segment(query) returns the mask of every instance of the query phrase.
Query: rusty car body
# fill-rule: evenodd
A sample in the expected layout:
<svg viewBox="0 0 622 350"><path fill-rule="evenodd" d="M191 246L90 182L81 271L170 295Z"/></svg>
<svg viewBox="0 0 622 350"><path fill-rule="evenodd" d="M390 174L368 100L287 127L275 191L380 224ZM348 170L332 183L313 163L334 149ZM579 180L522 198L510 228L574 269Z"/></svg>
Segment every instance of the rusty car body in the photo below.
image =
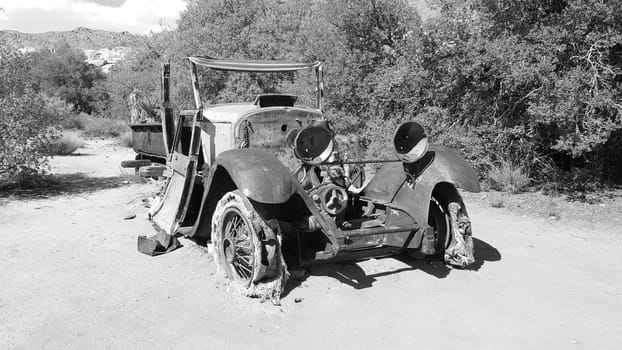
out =
<svg viewBox="0 0 622 350"><path fill-rule="evenodd" d="M393 134L395 159L359 160L346 159L338 147L328 119L323 115L323 62L306 63L263 61L238 61L196 56L189 59L195 109L180 111L175 118L168 99L168 66L164 65L162 136L166 153L166 189L150 209L150 218L165 232L211 241L216 261L227 277L247 289L249 294L256 294L260 288L269 288L272 297L278 298L288 276L287 265L305 266L321 262L362 259L404 253L412 257L434 258L456 266L467 266L474 261L471 227L466 208L458 189L476 192L480 189L476 175L470 166L453 151L441 146L430 145L422 127L414 121L402 124ZM316 106L297 106L296 96L284 94L261 94L250 102L204 105L200 89L198 69L211 69L236 73L287 72L309 71L315 76ZM381 165L374 176L370 176L366 164Z"/></svg>

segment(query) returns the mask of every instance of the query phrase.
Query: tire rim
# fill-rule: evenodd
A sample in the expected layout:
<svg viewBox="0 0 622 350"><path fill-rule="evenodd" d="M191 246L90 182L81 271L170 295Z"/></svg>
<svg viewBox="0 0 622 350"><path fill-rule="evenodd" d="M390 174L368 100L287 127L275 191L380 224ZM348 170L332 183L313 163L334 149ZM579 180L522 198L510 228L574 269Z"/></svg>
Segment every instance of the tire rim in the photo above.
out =
<svg viewBox="0 0 622 350"><path fill-rule="evenodd" d="M435 197L431 197L430 203L438 208L440 214L438 218L434 215L431 216L433 223L428 222L434 229L434 235L437 242L435 245L435 248L442 248L443 251L448 248L451 243L452 238L450 233L451 231L450 222L447 214L444 207L440 203ZM439 228L440 228L443 223L445 226L445 232L440 232ZM443 245L438 244L439 239L443 239ZM435 254L439 254L438 250Z"/></svg>
<svg viewBox="0 0 622 350"><path fill-rule="evenodd" d="M238 210L232 208L225 216L223 221L224 227L222 245L222 251L226 264L231 276L235 275L240 279L246 281L250 281L253 274L254 252L254 248L251 236L252 232L249 227L247 222Z"/></svg>

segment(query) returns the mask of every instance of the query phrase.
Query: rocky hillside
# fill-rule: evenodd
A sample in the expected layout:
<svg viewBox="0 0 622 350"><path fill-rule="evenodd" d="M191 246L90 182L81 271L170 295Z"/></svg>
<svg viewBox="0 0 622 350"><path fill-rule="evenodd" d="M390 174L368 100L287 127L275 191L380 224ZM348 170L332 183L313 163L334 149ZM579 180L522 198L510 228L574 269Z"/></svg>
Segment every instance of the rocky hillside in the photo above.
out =
<svg viewBox="0 0 622 350"><path fill-rule="evenodd" d="M0 31L0 43L6 45L22 52L30 52L48 48L52 48L62 42L66 42L71 46L83 50L86 56L86 61L99 67L105 72L108 72L111 66L129 56L135 46L139 46L144 39L142 36L132 34L128 32L112 32L100 30L94 30L80 27L70 31L38 33L23 33L15 31Z"/></svg>
<svg viewBox="0 0 622 350"><path fill-rule="evenodd" d="M54 47L61 42L67 42L70 46L79 48L85 50L98 50L104 48L110 48L122 46L127 47L133 47L139 45L143 38L142 36L132 34L128 32L112 32L100 30L95 30L79 27L71 31L36 33L23 33L15 31L0 31L0 42L16 49L30 48L37 49Z"/></svg>
<svg viewBox="0 0 622 350"><path fill-rule="evenodd" d="M132 48L120 46L111 49L107 48L96 50L88 49L83 51L85 52L87 62L96 66L100 67L104 73L108 73L111 67L116 63L124 59L129 56L132 52Z"/></svg>

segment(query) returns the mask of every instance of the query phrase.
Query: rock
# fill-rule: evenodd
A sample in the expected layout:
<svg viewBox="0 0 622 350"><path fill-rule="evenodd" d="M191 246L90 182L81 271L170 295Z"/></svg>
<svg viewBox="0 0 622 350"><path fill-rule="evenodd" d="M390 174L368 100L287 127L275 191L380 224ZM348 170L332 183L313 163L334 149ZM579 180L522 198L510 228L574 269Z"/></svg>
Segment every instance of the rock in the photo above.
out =
<svg viewBox="0 0 622 350"><path fill-rule="evenodd" d="M128 213L124 218L124 220L130 220L135 218L136 216L136 214L134 213Z"/></svg>
<svg viewBox="0 0 622 350"><path fill-rule="evenodd" d="M98 67L101 67L107 64L107 61L103 59L93 59L95 60L91 60L89 63Z"/></svg>
<svg viewBox="0 0 622 350"><path fill-rule="evenodd" d="M303 298L296 298L294 299L295 303L299 303L303 301L305 299Z"/></svg>

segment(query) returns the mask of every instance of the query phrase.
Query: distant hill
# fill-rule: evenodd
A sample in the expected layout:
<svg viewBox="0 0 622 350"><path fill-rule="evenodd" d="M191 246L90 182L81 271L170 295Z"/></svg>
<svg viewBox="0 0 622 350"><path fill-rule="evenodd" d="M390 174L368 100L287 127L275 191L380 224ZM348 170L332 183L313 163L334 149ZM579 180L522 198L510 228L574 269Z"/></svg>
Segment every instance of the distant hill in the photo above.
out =
<svg viewBox="0 0 622 350"><path fill-rule="evenodd" d="M16 49L31 48L36 49L51 48L64 41L73 47L79 48L83 50L97 50L105 48L112 48L121 46L126 47L137 47L144 38L139 35L135 35L128 32L112 32L101 30L96 30L80 27L70 31L37 33L24 33L8 30L0 31L0 42Z"/></svg>

